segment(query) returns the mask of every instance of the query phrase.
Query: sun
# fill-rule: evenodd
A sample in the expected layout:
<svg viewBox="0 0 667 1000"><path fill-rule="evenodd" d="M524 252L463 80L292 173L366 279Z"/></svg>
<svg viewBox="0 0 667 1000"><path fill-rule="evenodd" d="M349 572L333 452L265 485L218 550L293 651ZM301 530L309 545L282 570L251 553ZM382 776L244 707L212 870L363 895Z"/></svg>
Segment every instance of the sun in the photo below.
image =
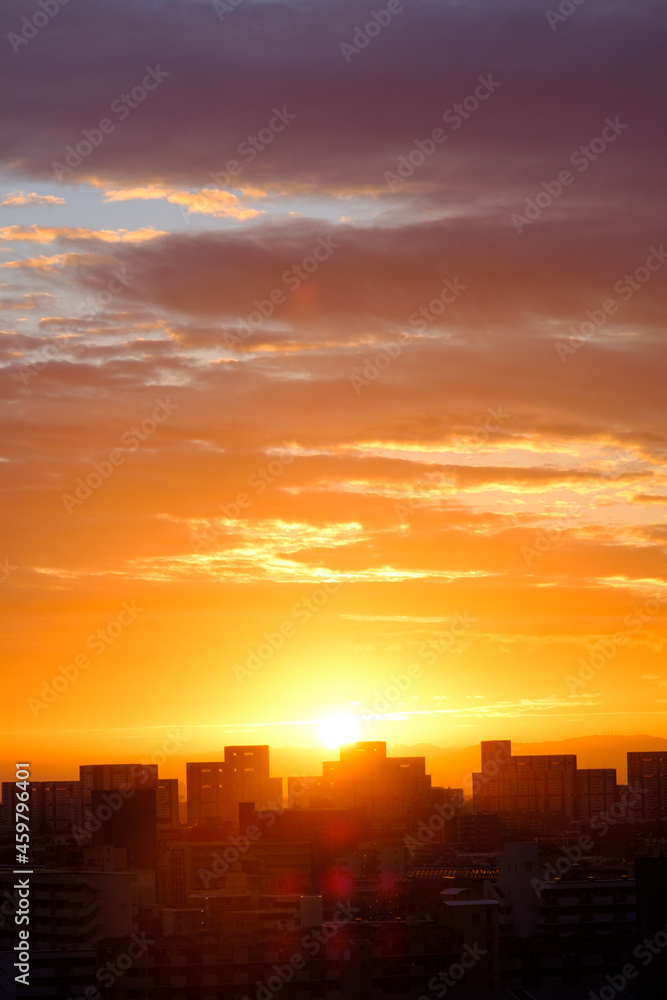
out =
<svg viewBox="0 0 667 1000"><path fill-rule="evenodd" d="M331 749L336 749L345 744L356 742L359 738L359 726L357 718L345 713L337 713L328 716L320 720L318 726L319 739L324 746Z"/></svg>

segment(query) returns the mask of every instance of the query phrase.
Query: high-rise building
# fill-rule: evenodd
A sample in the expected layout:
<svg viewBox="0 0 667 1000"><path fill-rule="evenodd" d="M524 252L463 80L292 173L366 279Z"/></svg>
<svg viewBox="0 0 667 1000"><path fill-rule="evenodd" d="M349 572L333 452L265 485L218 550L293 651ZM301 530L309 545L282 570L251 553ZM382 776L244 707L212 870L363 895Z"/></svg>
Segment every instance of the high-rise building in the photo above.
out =
<svg viewBox="0 0 667 1000"><path fill-rule="evenodd" d="M33 872L30 876L30 950L35 953L42 951L71 951L92 948L104 938L121 938L136 930L135 876L128 872L106 872L45 870ZM17 877L10 868L0 870L0 899L19 901L16 887ZM16 926L13 920L4 920L0 925L0 952L12 950L16 944Z"/></svg>
<svg viewBox="0 0 667 1000"><path fill-rule="evenodd" d="M157 786L158 776L158 764L129 764L80 765L80 780L82 789L84 808L90 808L92 791L118 791L122 789L155 790Z"/></svg>
<svg viewBox="0 0 667 1000"><path fill-rule="evenodd" d="M156 815L158 826L167 827L174 827L179 825L179 816L178 779L175 778L171 779L158 779L156 787Z"/></svg>
<svg viewBox="0 0 667 1000"><path fill-rule="evenodd" d="M240 802L254 802L257 809L282 808L282 780L270 778L269 745L244 746L226 746L224 752L225 767L227 775L227 788L226 793L228 818L233 819L238 815L238 806Z"/></svg>
<svg viewBox="0 0 667 1000"><path fill-rule="evenodd" d="M224 761L187 763L187 810L188 826L205 825L215 820L237 822L239 802L253 802L257 809L282 808L282 779L270 777L269 745L254 746L225 746Z"/></svg>
<svg viewBox="0 0 667 1000"><path fill-rule="evenodd" d="M226 807L226 772L223 760L214 762L187 762L186 767L187 797L187 822L189 826L202 825L213 819L225 819Z"/></svg>
<svg viewBox="0 0 667 1000"><path fill-rule="evenodd" d="M443 841L457 851L470 852L477 854L495 853L501 849L503 842L501 817L496 814L474 813L459 810L445 826Z"/></svg>
<svg viewBox="0 0 667 1000"><path fill-rule="evenodd" d="M545 816L586 821L609 810L618 799L619 791L616 781L616 770L611 768L578 769L576 755L511 755L511 740L483 741L481 747L482 769L473 775L473 806L476 813L492 813L511 818L521 824L538 826Z"/></svg>
<svg viewBox="0 0 667 1000"><path fill-rule="evenodd" d="M482 743L482 771L473 774L473 807L476 812L486 812L515 817L527 824L540 824L547 816L573 819L576 811L576 755L527 755L511 756L511 741L489 741Z"/></svg>
<svg viewBox="0 0 667 1000"><path fill-rule="evenodd" d="M638 937L644 941L643 953L640 964L640 1000L650 1000L663 994L667 979L667 950L664 943L667 920L667 901L665 897L665 886L667 882L667 858L662 855L655 857L635 857L635 869L636 877Z"/></svg>
<svg viewBox="0 0 667 1000"><path fill-rule="evenodd" d="M133 870L153 868L156 863L156 790L139 789L123 795L93 790L91 802L91 835L93 848L111 844L118 854L113 866L117 870Z"/></svg>
<svg viewBox="0 0 667 1000"><path fill-rule="evenodd" d="M288 809L299 809L326 808L332 806L333 802L330 796L330 790L323 776L295 776L287 778L287 801L286 805Z"/></svg>
<svg viewBox="0 0 667 1000"><path fill-rule="evenodd" d="M31 829L33 834L44 833L61 834L71 832L73 827L81 825L82 811L82 789L79 781L35 781L29 783ZM2 782L2 817L0 825L10 827L14 824L16 793L16 787L14 782Z"/></svg>
<svg viewBox="0 0 667 1000"><path fill-rule="evenodd" d="M616 779L616 770L612 768L595 768L593 769L577 769L576 776L576 797L577 803L576 814L578 819L588 821L593 817L607 812L616 802L618 794Z"/></svg>
<svg viewBox="0 0 667 1000"><path fill-rule="evenodd" d="M507 814L512 810L511 784L508 778L508 769L511 756L511 740L481 741L481 758L482 768L481 772L473 775L473 802L475 811L499 814Z"/></svg>
<svg viewBox="0 0 667 1000"><path fill-rule="evenodd" d="M667 812L667 751L657 751L653 752L627 752L628 772L628 785L640 794L636 810L638 816L646 820L657 820Z"/></svg>
<svg viewBox="0 0 667 1000"><path fill-rule="evenodd" d="M505 842L499 861L498 876L492 893L500 902L499 919L503 930L520 938L527 938L537 933L538 925L538 896L534 888L534 880L543 873L538 864L538 843L534 841L525 843Z"/></svg>
<svg viewBox="0 0 667 1000"><path fill-rule="evenodd" d="M481 751L482 771L486 773L488 770L490 778L495 768L493 765L499 767L506 763L511 756L511 740L493 740L489 741L482 741L480 745Z"/></svg>
<svg viewBox="0 0 667 1000"><path fill-rule="evenodd" d="M385 742L359 742L340 747L340 762L324 762L323 769L325 784L335 804L340 808L365 810L370 819L377 821L408 820L427 805L431 781L430 776L425 774L425 757L387 757Z"/></svg>

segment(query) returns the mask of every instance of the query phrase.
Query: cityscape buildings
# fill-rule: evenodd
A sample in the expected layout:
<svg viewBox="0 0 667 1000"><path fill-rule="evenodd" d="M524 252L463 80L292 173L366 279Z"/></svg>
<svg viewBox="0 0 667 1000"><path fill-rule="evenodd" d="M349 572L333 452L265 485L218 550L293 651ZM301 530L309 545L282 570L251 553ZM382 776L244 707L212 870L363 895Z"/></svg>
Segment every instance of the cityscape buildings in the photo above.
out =
<svg viewBox="0 0 667 1000"><path fill-rule="evenodd" d="M512 990L562 991L558 997L605 996L600 990L624 977L627 997L653 1000L664 977L663 937L667 946L667 903L661 822L663 754L628 753L628 785L618 785L614 768L579 769L574 755L513 755L510 740L482 742L480 770L472 774L472 790L432 786L424 757L391 757L383 741L342 745L338 761L323 761L322 774L286 781L271 776L269 746L225 747L221 762L187 762L187 801L179 821L178 780L159 776L156 764L81 765L79 780L30 782L33 984L5 996L86 996L105 985L125 1000L255 1000L278 995L295 1000L429 999L457 986L462 997L515 995ZM2 783L0 882L0 968L9 979L21 902L17 892L12 845L16 785Z"/></svg>

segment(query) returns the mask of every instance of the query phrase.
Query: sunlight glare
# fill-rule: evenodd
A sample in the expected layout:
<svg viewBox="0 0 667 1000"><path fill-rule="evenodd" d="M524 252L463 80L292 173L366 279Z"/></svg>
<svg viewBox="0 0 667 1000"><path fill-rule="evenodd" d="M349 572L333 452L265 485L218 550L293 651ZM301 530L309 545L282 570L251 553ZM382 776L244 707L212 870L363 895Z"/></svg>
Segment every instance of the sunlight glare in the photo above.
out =
<svg viewBox="0 0 667 1000"><path fill-rule="evenodd" d="M345 744L356 742L359 737L359 727L357 719L347 713L336 713L328 716L320 720L318 728L319 738L323 746L332 749L336 749Z"/></svg>

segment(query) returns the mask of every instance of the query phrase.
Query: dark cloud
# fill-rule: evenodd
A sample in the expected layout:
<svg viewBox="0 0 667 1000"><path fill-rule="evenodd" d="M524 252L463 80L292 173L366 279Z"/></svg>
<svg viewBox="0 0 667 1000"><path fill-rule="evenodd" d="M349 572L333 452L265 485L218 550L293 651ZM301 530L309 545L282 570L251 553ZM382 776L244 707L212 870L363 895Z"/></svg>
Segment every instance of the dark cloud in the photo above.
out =
<svg viewBox="0 0 667 1000"><path fill-rule="evenodd" d="M280 188L343 191L376 188L388 194L384 174L441 124L443 112L473 92L479 77L491 74L502 85L411 178L440 203L459 208L522 200L567 166L570 152L598 136L607 116L620 116L631 128L583 178L572 204L602 210L624 196L663 196L659 153L665 138L654 126L656 111L665 104L664 6L651 2L587 5L555 33L532 2L477 0L464 4L415 0L347 64L340 49L368 13L353 2L290 3L246 1L220 22L211 3L93 0L65 9L4 64L2 95L4 125L0 156L25 177L53 178L52 163L106 115L116 127L66 180L76 183L90 175L120 183L163 182L202 186L232 158L242 162L241 182ZM114 100L141 82L148 64L170 74L124 121L109 109ZM268 125L276 106L298 116L252 160L236 149L249 135ZM15 0L3 6L2 34L15 31L27 11Z"/></svg>

